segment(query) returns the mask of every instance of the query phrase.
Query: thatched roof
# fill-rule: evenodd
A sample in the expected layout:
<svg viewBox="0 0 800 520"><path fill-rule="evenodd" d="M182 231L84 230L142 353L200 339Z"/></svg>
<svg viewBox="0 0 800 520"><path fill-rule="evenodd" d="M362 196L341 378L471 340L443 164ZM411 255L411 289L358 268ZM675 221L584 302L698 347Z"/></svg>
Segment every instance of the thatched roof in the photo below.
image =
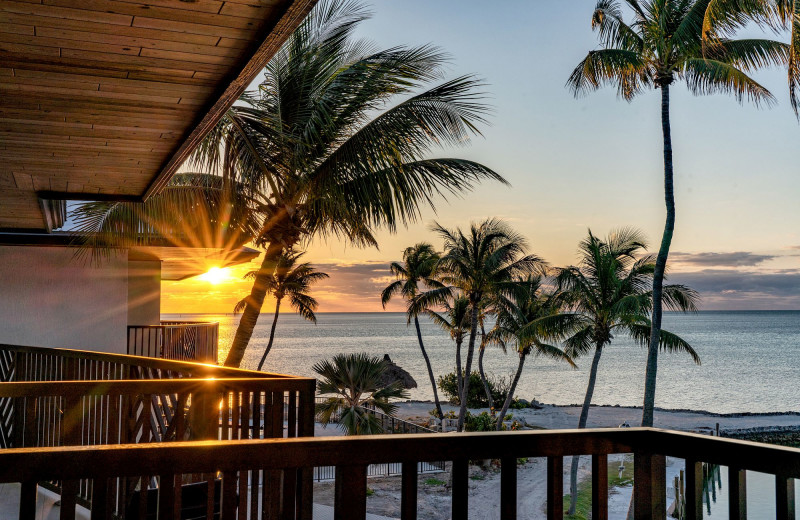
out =
<svg viewBox="0 0 800 520"><path fill-rule="evenodd" d="M403 388L408 389L417 388L417 383L411 375L392 361L388 354L385 354L383 360L387 366L381 382L385 387L399 381Z"/></svg>

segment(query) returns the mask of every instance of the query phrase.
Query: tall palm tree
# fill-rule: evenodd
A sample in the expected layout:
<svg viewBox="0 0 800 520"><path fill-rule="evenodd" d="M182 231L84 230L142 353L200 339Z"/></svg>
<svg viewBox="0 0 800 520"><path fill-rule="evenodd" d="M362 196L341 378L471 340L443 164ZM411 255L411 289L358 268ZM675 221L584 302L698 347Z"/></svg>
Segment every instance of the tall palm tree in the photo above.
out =
<svg viewBox="0 0 800 520"><path fill-rule="evenodd" d="M590 233L579 245L580 265L558 269L555 279L557 302L569 311L540 319L538 326L565 336L565 352L572 357L593 353L585 397L579 419L578 428L585 428L595 386L600 359L604 348L611 343L616 333L627 334L643 345L648 345L651 326L649 316L653 308L652 281L656 267L650 255L640 256L646 248L644 237L639 231L627 227L608 234L607 238L601 239ZM667 308L686 312L695 311L698 296L695 291L682 285L664 285L663 298ZM687 353L699 364L699 356L686 341L674 334L660 330L659 347L665 351ZM577 474L579 457L573 457L571 471L571 499L569 514L574 514L577 496Z"/></svg>
<svg viewBox="0 0 800 520"><path fill-rule="evenodd" d="M413 319L420 350L425 361L429 378L433 391L435 404L439 419L443 419L444 416L438 394L436 382L429 356L426 351L423 341L418 316L426 309L418 307L422 287L435 290L444 286L434 278L435 271L439 256L431 244L425 243L419 243L405 249L403 253L403 263L392 262L390 266L391 273L397 278L381 292L381 302L384 309L394 295L399 293L407 302L406 318L409 325Z"/></svg>
<svg viewBox="0 0 800 520"><path fill-rule="evenodd" d="M456 345L456 368L457 394L460 400L462 394L464 373L462 364L461 349L463 341L470 328L469 319L470 314L469 309L469 301L463 296L457 293L452 300L452 305L447 299L441 304L444 308L442 312L437 312L431 309L426 309L426 314L430 317L433 322L447 332L454 341Z"/></svg>
<svg viewBox="0 0 800 520"><path fill-rule="evenodd" d="M496 324L489 333L489 341L502 344L511 343L519 359L517 368L506 398L498 415L497 430L502 429L502 419L507 413L523 370L526 359L532 354L566 362L575 368L573 360L562 349L544 342L555 335L543 326L540 319L556 314L558 309L550 295L545 294L542 289L542 278L538 276L531 276L520 282L509 298L504 297L500 298L496 307L497 311Z"/></svg>
<svg viewBox="0 0 800 520"><path fill-rule="evenodd" d="M789 45L775 41L762 39L732 40L718 38L714 47L703 53L703 23L712 0L625 0L633 14L632 24L624 22L619 0L598 0L592 19L592 28L597 30L603 48L592 51L574 70L566 84L577 96L609 84L616 86L620 96L629 101L649 88L661 89L661 114L662 122L666 221L655 265L653 284L652 328L649 342L642 422L642 426L652 426L656 384L657 362L662 316L663 280L675 224L675 211L670 114L670 87L677 80L684 80L692 94L732 93L740 103L746 99L757 104L770 104L775 100L769 91L749 76L748 72L765 65L786 63L789 58Z"/></svg>
<svg viewBox="0 0 800 520"><path fill-rule="evenodd" d="M364 435L384 433L381 423L369 412L368 408L378 409L387 415L393 413L397 407L388 400L394 398L407 398L408 394L397 382L385 387L381 381L387 366L385 361L377 357L372 357L365 353L358 354L337 354L332 359L316 363L313 368L320 376L318 383L319 394L335 394L316 406L316 414L322 425L327 427L335 413L340 415L338 425L349 435Z"/></svg>
<svg viewBox="0 0 800 520"><path fill-rule="evenodd" d="M313 284L330 276L325 273L316 271L312 265L308 262L297 264L298 259L305 253L288 251L281 254L277 261L275 271L267 279L268 292L274 296L276 303L268 344L262 356L257 369L261 370L272 347L282 299L288 296L290 304L303 318L316 324L317 320L315 312L319 302L308 293ZM242 299L235 307L234 312L242 312L247 302ZM250 271L244 276L248 279L254 279L258 271Z"/></svg>
<svg viewBox="0 0 800 520"><path fill-rule="evenodd" d="M479 321L480 305L486 296L510 292L514 279L544 269L545 262L537 256L526 254L527 244L526 240L500 220L490 218L479 224L472 224L466 233L460 229L450 230L435 222L432 229L444 240L445 252L439 262L439 279L446 287L428 292L433 296L456 289L468 300L470 309L470 329L458 423L458 430L462 432L466 413L468 391Z"/></svg>
<svg viewBox="0 0 800 520"><path fill-rule="evenodd" d="M250 206L261 220L252 242L265 250L225 365L238 366L255 327L268 289L268 280L281 253L316 237L336 236L359 246L377 245L372 231L382 225L391 231L419 218L421 207L432 204L436 196L460 193L487 179L505 182L496 172L476 162L455 158L429 158L437 147L466 145L472 135L478 135L487 110L479 90L482 82L469 75L430 86L445 73L446 55L434 46L408 47L400 46L380 51L353 36L358 25L370 15L360 3L322 0L267 65L259 90L242 97L241 102L230 109L196 150L192 165L217 174L228 184L246 187Z"/></svg>
<svg viewBox="0 0 800 520"><path fill-rule="evenodd" d="M742 27L751 21L777 29L789 30L790 35L790 46L788 60L788 77L790 101L795 114L800 116L800 3L796 0L753 0L745 2L741 0L706 0L708 5L703 23L703 36L706 48L713 53L722 36Z"/></svg>

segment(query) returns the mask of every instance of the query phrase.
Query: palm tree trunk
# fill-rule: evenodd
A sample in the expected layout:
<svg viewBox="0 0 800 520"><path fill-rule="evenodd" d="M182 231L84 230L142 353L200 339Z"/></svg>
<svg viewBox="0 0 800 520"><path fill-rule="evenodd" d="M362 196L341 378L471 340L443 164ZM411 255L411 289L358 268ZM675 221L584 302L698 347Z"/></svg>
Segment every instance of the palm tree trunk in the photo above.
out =
<svg viewBox="0 0 800 520"><path fill-rule="evenodd" d="M460 432L463 430L467 409L467 400L469 389L470 376L474 352L475 341L477 333L478 303L476 302L472 304L471 315L471 322L470 335L463 384L457 430Z"/></svg>
<svg viewBox="0 0 800 520"><path fill-rule="evenodd" d="M526 356L526 355L521 352L519 354L519 361L516 373L509 389L508 394L502 406L499 417L498 415L496 430L500 431L503 419L507 412L513 399L514 393L522 372Z"/></svg>
<svg viewBox="0 0 800 520"><path fill-rule="evenodd" d="M246 299L246 305L238 326L231 348L223 366L239 368L255 327L267 292L267 280L269 275L273 273L277 260L283 249L283 245L279 243L270 243L265 251L261 267L257 274L250 294Z"/></svg>
<svg viewBox="0 0 800 520"><path fill-rule="evenodd" d="M456 340L456 366L457 388L457 396L459 400L459 404L460 406L460 401L463 391L463 375L461 359L461 347L463 340L463 336L459 335Z"/></svg>
<svg viewBox="0 0 800 520"><path fill-rule="evenodd" d="M673 169L671 135L669 112L669 84L661 85L662 93L662 121L664 165L664 181L666 212L667 213L665 227L655 266L653 280L653 307L651 331L646 369L642 422L642 426L653 427L653 415L655 399L658 351L661 332L662 312L662 290L664 274L674 230L675 220L675 207L673 181Z"/></svg>
<svg viewBox="0 0 800 520"><path fill-rule="evenodd" d="M257 370L261 371L265 362L267 356L271 349L273 344L277 321L278 321L280 307L282 298L276 298L276 306L273 320L268 344L263 354L258 366Z"/></svg>
<svg viewBox="0 0 800 520"><path fill-rule="evenodd" d="M579 420L578 429L585 428L588 419L588 415L594 390L599 362L602 351L602 344L597 344L591 367L587 389ZM574 515L577 503L577 476L579 464L579 456L573 456L572 460L570 476L570 505L568 515Z"/></svg>
<svg viewBox="0 0 800 520"><path fill-rule="evenodd" d="M482 323L481 325L481 342L478 362L479 372L487 399L488 405L490 409L494 408L494 403L488 381L484 371L483 362L484 355L486 348L486 342L485 340L486 334Z"/></svg>
<svg viewBox="0 0 800 520"><path fill-rule="evenodd" d="M425 362L433 391L435 404L440 421L443 418L443 413L439 398L435 379L430 360L423 343L418 317L415 314L414 319L419 345Z"/></svg>

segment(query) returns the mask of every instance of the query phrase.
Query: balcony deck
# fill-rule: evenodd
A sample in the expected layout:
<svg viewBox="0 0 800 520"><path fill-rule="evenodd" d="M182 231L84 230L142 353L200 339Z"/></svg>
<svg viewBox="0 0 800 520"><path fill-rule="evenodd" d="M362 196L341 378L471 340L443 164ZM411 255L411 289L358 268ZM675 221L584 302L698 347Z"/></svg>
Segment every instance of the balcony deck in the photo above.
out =
<svg viewBox="0 0 800 520"><path fill-rule="evenodd" d="M500 484L495 503L502 519L517 519L518 492L517 461L521 457L547 459L546 518L563 519L564 457L586 455L592 458L592 519L608 519L608 455L634 454L634 511L636 519L665 518L667 505L665 463L668 456L685 460L685 518L702 519L703 462L728 466L729 517L746 517L746 470L774 475L777 519L795 519L794 479L800 478L800 449L649 428L562 430L485 433L419 434L313 438L313 380L158 359L0 345L0 430L6 443L0 453L0 481L4 494L14 494L20 519L40 518L43 495L55 491L61 498L59 519L79 518L80 503L94 520L102 518L179 518L186 507L201 507L201 518L310 520L314 514L312 477L315 467L336 466L333 519L366 519L367 515L367 478L369 465L396 463L403 469L397 483L401 496L396 518L416 520L420 461L448 461L452 469L451 508L453 519L469 519L469 461L495 458L500 461ZM200 503L186 492L200 489Z"/></svg>

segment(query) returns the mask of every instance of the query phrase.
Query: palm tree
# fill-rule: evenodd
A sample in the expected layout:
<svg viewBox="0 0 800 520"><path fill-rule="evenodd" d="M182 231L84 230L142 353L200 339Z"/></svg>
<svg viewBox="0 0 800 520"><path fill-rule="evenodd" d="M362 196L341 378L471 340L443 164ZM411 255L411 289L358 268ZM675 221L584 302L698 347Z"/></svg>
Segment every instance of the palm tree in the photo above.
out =
<svg viewBox="0 0 800 520"><path fill-rule="evenodd" d="M499 174L476 162L454 158L428 158L439 147L465 145L485 120L487 106L483 103L479 80L469 75L431 86L443 74L447 56L434 46L398 47L375 51L371 44L354 38L356 27L370 15L358 2L320 1L267 66L257 92L248 94L228 111L193 154L192 165L220 176L226 185L246 187L249 205L260 219L252 241L264 250L261 267L257 272L225 365L239 366L258 319L279 254L316 237L338 237L358 246L376 246L373 230L381 225L391 230L418 219L423 206L432 204L437 195L458 194L487 179L505 182Z"/></svg>
<svg viewBox="0 0 800 520"><path fill-rule="evenodd" d="M369 413L368 407L378 409L386 414L392 414L397 406L389 402L390 398L407 398L408 394L397 382L387 386L382 386L381 379L387 366L384 360L364 353L358 354L337 354L332 359L316 363L313 368L320 376L318 383L318 393L323 394L335 394L316 406L317 417L325 427L329 424L334 414L340 413L339 426L349 435L364 435L384 433L382 426L373 413Z"/></svg>
<svg viewBox="0 0 800 520"><path fill-rule="evenodd" d="M765 65L786 63L789 58L789 46L780 42L762 39L732 40L718 38L714 47L703 52L703 25L712 0L629 0L625 2L633 12L633 23L627 24L623 19L619 0L598 0L592 19L592 28L597 30L603 48L590 52L571 74L567 85L577 95L608 85L616 86L620 96L629 101L648 88L661 89L661 115L662 119L666 221L653 276L653 308L646 374L642 426L652 426L656 384L657 362L662 316L663 280L675 224L675 210L670 115L670 86L677 80L684 79L693 94L731 93L741 102L746 99L757 104L770 104L775 100L769 91L749 76L748 72Z"/></svg>
<svg viewBox="0 0 800 520"><path fill-rule="evenodd" d="M800 3L795 0L756 0L745 2L738 0L706 0L708 5L703 23L703 38L707 49L713 53L716 45L720 42L720 36L742 27L751 20L774 29L784 29L790 32L790 46L788 60L788 79L791 105L796 115L800 116Z"/></svg>
<svg viewBox="0 0 800 520"><path fill-rule="evenodd" d="M311 285L323 279L329 278L328 274L316 271L309 263L297 264L298 259L305 253L288 251L281 254L277 261L275 271L267 279L268 292L274 296L276 303L268 344L262 356L257 369L261 371L265 362L266 358L272 347L281 304L284 297L289 296L290 305L304 318L316 324L315 311L319 303L308 292ZM247 303L242 299L235 307L234 312L241 312ZM248 279L254 279L258 271L250 271L244 276Z"/></svg>
<svg viewBox="0 0 800 520"><path fill-rule="evenodd" d="M579 245L580 265L558 269L555 279L557 302L569 311L540 319L538 325L546 330L566 336L565 352L573 358L593 352L587 388L577 428L585 428L595 385L599 363L603 349L610 344L615 334L624 333L643 345L647 345L651 327L649 316L653 306L651 285L656 267L650 254L637 258L646 248L645 240L639 231L627 227L608 234L607 238L601 240L590 233ZM670 309L684 311L696 311L697 293L684 285L664 285L663 290L665 305ZM686 341L674 334L661 330L659 347L667 351L688 353L696 363L700 363L699 356ZM577 497L577 474L579 457L573 457L571 472L571 500L569 514L574 514Z"/></svg>
<svg viewBox="0 0 800 520"><path fill-rule="evenodd" d="M384 309L393 296L399 293L407 302L407 325L413 318L420 350L425 362L433 392L435 404L439 419L444 417L439 398L435 379L430 360L425 348L422 337L418 317L425 309L418 307L420 292L420 285L433 289L441 288L442 284L434 279L435 269L440 256L429 243L419 243L405 249L403 253L403 263L393 262L390 266L391 273L397 278L381 292L381 302Z"/></svg>
<svg viewBox="0 0 800 520"><path fill-rule="evenodd" d="M446 287L429 291L430 298L456 289L468 300L470 309L470 331L460 404L458 430L462 432L466 413L468 392L478 326L481 303L487 296L506 293L512 288L514 279L544 269L545 263L538 256L525 254L527 245L525 239L502 222L492 218L471 226L466 235L461 229L449 230L436 223L432 229L445 241L445 252L439 262L439 279Z"/></svg>
<svg viewBox="0 0 800 520"><path fill-rule="evenodd" d="M553 303L551 296L542 292L542 278L538 276L530 276L525 280L518 282L518 286L509 298L500 298L497 305L497 322L489 334L489 341L503 344L512 343L519 358L518 366L506 397L498 416L497 431L501 430L503 420L510 406L526 360L531 353L566 362L575 367L575 363L561 348L543 342L554 335L540 325L540 319L551 316L559 311Z"/></svg>
<svg viewBox="0 0 800 520"><path fill-rule="evenodd" d="M456 344L456 368L457 394L460 400L463 390L463 380L464 376L463 371L461 353L461 349L464 338L469 330L469 318L470 314L469 309L469 302L463 295L456 295L452 300L452 304L446 300L441 304L444 308L443 312L437 312L431 309L426 309L426 313L431 319L436 324L449 334Z"/></svg>

